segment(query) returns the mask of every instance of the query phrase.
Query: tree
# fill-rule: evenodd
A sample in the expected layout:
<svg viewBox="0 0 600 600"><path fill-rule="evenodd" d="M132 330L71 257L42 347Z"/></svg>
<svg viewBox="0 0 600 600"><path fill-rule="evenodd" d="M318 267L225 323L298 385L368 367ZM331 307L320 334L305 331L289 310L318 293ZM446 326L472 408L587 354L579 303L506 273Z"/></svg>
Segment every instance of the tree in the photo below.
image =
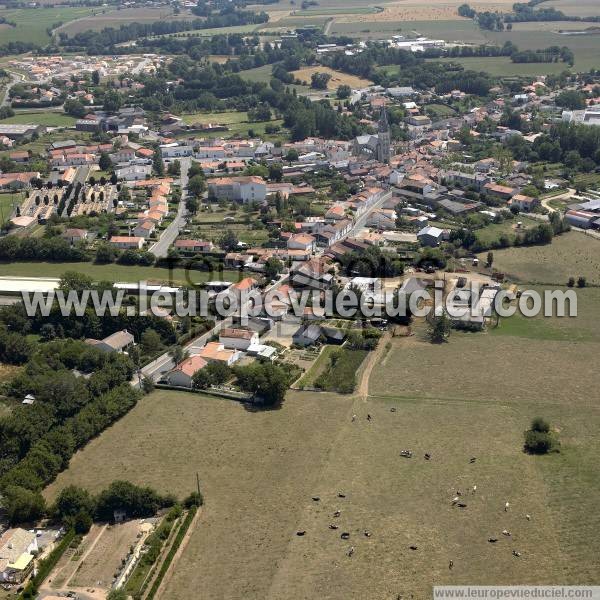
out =
<svg viewBox="0 0 600 600"><path fill-rule="evenodd" d="M585 95L578 91L574 90L564 90L556 96L555 102L559 106L571 110L580 110L586 108L586 100Z"/></svg>
<svg viewBox="0 0 600 600"><path fill-rule="evenodd" d="M180 175L181 171L181 164L179 160L173 160L169 165L167 171L169 175L178 176Z"/></svg>
<svg viewBox="0 0 600 600"><path fill-rule="evenodd" d="M194 215L196 214L198 210L200 205L198 199L194 196L188 196L185 201L185 205L187 210L190 214Z"/></svg>
<svg viewBox="0 0 600 600"><path fill-rule="evenodd" d="M577 287L580 288L585 288L587 284L587 282L586 277L580 276L577 280Z"/></svg>
<svg viewBox="0 0 600 600"><path fill-rule="evenodd" d="M153 329L146 329L141 336L141 345L142 349L145 354L152 354L162 349L163 347L162 341L159 334Z"/></svg>
<svg viewBox="0 0 600 600"><path fill-rule="evenodd" d="M235 368L234 371L237 377L241 389L252 393L263 401L265 405L272 406L282 401L285 397L286 391L289 385L288 374L283 368L272 363L256 363L248 366Z"/></svg>
<svg viewBox="0 0 600 600"><path fill-rule="evenodd" d="M109 244L105 243L101 243L97 248L95 258L95 262L99 264L105 264L112 263L115 259L117 254L115 248Z"/></svg>
<svg viewBox="0 0 600 600"><path fill-rule="evenodd" d="M180 345L177 345L168 352L173 359L173 360L176 365L180 364L186 357L186 353Z"/></svg>
<svg viewBox="0 0 600 600"><path fill-rule="evenodd" d="M281 165L277 163L271 163L268 168L268 176L271 181L281 182L283 177L283 170Z"/></svg>
<svg viewBox="0 0 600 600"><path fill-rule="evenodd" d="M98 70L94 70L92 74L92 83L95 85L99 85L100 81L100 74Z"/></svg>
<svg viewBox="0 0 600 600"><path fill-rule="evenodd" d="M278 259L274 257L270 257L265 263L264 272L266 279L271 280L276 279L283 269L283 263Z"/></svg>
<svg viewBox="0 0 600 600"><path fill-rule="evenodd" d="M544 419L540 417L536 417L532 421L530 429L524 432L525 441L524 446L524 450L531 454L546 454L552 451L558 451L558 442L550 429L550 424Z"/></svg>
<svg viewBox="0 0 600 600"><path fill-rule="evenodd" d="M46 508L45 500L41 494L17 485L9 485L3 491L3 504L6 510L6 515L11 525L34 521L42 517L45 512Z"/></svg>
<svg viewBox="0 0 600 600"><path fill-rule="evenodd" d="M100 169L103 171L107 171L111 169L112 167L112 161L110 157L106 152L102 152L100 155L98 164L99 164Z"/></svg>
<svg viewBox="0 0 600 600"><path fill-rule="evenodd" d="M311 75L311 87L314 89L323 90L327 89L328 84L330 79L331 79L331 75L327 73L318 72Z"/></svg>
<svg viewBox="0 0 600 600"><path fill-rule="evenodd" d="M293 148L290 148L286 154L285 159L285 160L291 163L294 162L298 161L299 157L299 154L297 150Z"/></svg>
<svg viewBox="0 0 600 600"><path fill-rule="evenodd" d="M571 288L575 286L575 278L573 277L569 277L567 284L567 286Z"/></svg>
<svg viewBox="0 0 600 600"><path fill-rule="evenodd" d="M61 519L68 517L73 517L83 511L93 515L94 509L94 502L92 497L88 491L76 485L69 485L61 490L52 508L52 513L57 517Z"/></svg>
<svg viewBox="0 0 600 600"><path fill-rule="evenodd" d="M88 113L85 107L80 101L72 99L67 99L65 102L63 107L65 112L71 116L80 119L84 117Z"/></svg>
<svg viewBox="0 0 600 600"><path fill-rule="evenodd" d="M108 90L105 94L103 107L105 111L110 113L116 112L121 108L122 104L122 99L121 95L117 92L113 90Z"/></svg>
<svg viewBox="0 0 600 600"><path fill-rule="evenodd" d="M160 149L156 149L154 153L153 160L153 169L157 176L162 177L165 173L164 161L163 163L162 155Z"/></svg>
<svg viewBox="0 0 600 600"><path fill-rule="evenodd" d="M494 259L494 255L492 251L488 251L486 261L488 267L491 268L493 264Z"/></svg>
<svg viewBox="0 0 600 600"><path fill-rule="evenodd" d="M237 237L234 232L230 230L226 230L219 240L218 243L220 247L224 250L228 252L235 250L238 246L239 241Z"/></svg>
<svg viewBox="0 0 600 600"><path fill-rule="evenodd" d="M429 326L428 333L429 340L433 343L442 343L447 341L449 337L451 329L451 324L447 314L444 310L440 315L433 318Z"/></svg>
<svg viewBox="0 0 600 600"><path fill-rule="evenodd" d="M206 184L206 180L203 174L198 173L189 179L187 188L189 193L198 198L202 197L207 188Z"/></svg>
<svg viewBox="0 0 600 600"><path fill-rule="evenodd" d="M345 99L350 97L352 91L350 86L348 85L340 85L337 90L337 98L340 99Z"/></svg>

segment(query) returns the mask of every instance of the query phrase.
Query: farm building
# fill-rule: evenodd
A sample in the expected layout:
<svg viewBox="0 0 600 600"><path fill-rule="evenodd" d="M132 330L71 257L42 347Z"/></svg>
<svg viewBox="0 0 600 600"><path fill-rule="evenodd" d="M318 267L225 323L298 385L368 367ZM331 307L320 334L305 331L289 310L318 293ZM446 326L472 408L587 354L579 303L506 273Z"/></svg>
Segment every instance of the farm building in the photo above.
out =
<svg viewBox="0 0 600 600"><path fill-rule="evenodd" d="M114 333L102 340L90 339L85 340L86 343L104 352L117 352L122 353L134 345L134 336L126 330L122 330Z"/></svg>
<svg viewBox="0 0 600 600"><path fill-rule="evenodd" d="M249 346L259 344L259 336L257 332L244 329L226 328L221 331L219 337L219 341L225 348L246 351Z"/></svg>

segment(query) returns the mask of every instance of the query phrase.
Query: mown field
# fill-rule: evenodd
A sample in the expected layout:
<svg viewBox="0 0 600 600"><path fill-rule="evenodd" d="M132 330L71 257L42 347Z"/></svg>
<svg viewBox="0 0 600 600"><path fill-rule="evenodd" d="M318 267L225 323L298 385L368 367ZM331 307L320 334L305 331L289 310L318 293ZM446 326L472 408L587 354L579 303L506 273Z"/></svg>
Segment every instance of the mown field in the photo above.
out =
<svg viewBox="0 0 600 600"><path fill-rule="evenodd" d="M229 111L226 112L218 112L208 113L204 112L192 113L182 115L184 122L188 124L212 124L227 125L229 131L217 131L209 133L203 133L203 136L208 138L217 137L231 138L232 137L248 136L251 129L255 136L261 136L268 140L280 138L285 135L285 131L275 134L266 134L265 129L267 125L277 125L281 127L284 121L280 119L275 119L265 122L249 122L247 112Z"/></svg>
<svg viewBox="0 0 600 600"><path fill-rule="evenodd" d="M17 41L37 43L41 45L50 42L51 38L47 31L61 23L65 23L94 14L95 9L84 7L58 7L46 8L36 7L38 8L0 10L0 17L4 17L9 21L16 22L16 27L0 25L0 37L1 43L5 43Z"/></svg>
<svg viewBox="0 0 600 600"><path fill-rule="evenodd" d="M565 285L569 278L582 276L586 277L589 283L600 284L600 240L585 235L577 232L570 232L555 238L551 244L542 246L533 246L522 248L511 248L494 251L494 268L504 273L511 279L521 282L560 285ZM485 255L481 254L480 258L485 260Z"/></svg>
<svg viewBox="0 0 600 600"><path fill-rule="evenodd" d="M20 196L19 194L1 193L0 196L0 225L7 221L11 215L13 211L13 204L17 202Z"/></svg>
<svg viewBox="0 0 600 600"><path fill-rule="evenodd" d="M76 118L59 111L33 112L27 111L29 112L18 112L13 116L2 120L1 123L6 124L37 124L49 127L70 127L74 125L76 121Z"/></svg>
<svg viewBox="0 0 600 600"><path fill-rule="evenodd" d="M447 58L439 60L439 62L450 62L462 64L466 70L483 71L493 76L534 76L542 74L555 74L560 73L565 70L565 65L561 63L513 63L509 57L491 57L487 58L471 57L466 58Z"/></svg>
<svg viewBox="0 0 600 600"><path fill-rule="evenodd" d="M544 5L549 8L551 7L557 9L568 15L579 16L596 16L600 15L600 6L596 0L550 0Z"/></svg>
<svg viewBox="0 0 600 600"><path fill-rule="evenodd" d="M98 281L127 282L134 282L142 280L157 282L167 282L171 281L175 284L196 283L220 279L228 281L236 281L240 278L236 271L223 271L221 278L221 273L205 271L188 271L181 268L175 269L170 273L169 269L157 267L130 266L114 264L100 265L82 262L66 263L19 262L9 264L0 262L0 273L4 276L39 277L60 277L67 271L74 271L86 274Z"/></svg>
<svg viewBox="0 0 600 600"><path fill-rule="evenodd" d="M60 31L72 36L82 31L91 30L99 31L106 27L118 28L122 25L136 22L139 23L149 23L156 22L167 19L171 21L176 20L190 20L196 18L189 12L183 11L178 15L174 14L173 8L168 7L141 7L137 8L124 8L117 10L110 10L105 8L101 11L96 10L94 15L86 18L82 18L60 27Z"/></svg>
<svg viewBox="0 0 600 600"><path fill-rule="evenodd" d="M292 75L307 85L310 85L312 75L316 73L325 73L331 76L327 86L328 90L336 90L341 85L348 85L354 89L367 87L373 83L369 80L337 71L325 66L317 66L315 67L305 67L291 73Z"/></svg>

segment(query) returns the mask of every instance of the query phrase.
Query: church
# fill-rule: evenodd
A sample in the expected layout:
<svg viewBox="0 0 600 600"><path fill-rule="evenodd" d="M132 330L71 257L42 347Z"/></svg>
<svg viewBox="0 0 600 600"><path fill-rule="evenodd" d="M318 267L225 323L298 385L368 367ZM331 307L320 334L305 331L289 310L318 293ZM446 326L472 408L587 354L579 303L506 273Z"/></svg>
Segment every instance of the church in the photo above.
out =
<svg viewBox="0 0 600 600"><path fill-rule="evenodd" d="M389 164L391 157L390 128L387 117L387 113L384 105L381 110L380 116L378 122L378 133L373 135L363 135L355 138L353 144L353 155L365 159L376 160L383 163Z"/></svg>

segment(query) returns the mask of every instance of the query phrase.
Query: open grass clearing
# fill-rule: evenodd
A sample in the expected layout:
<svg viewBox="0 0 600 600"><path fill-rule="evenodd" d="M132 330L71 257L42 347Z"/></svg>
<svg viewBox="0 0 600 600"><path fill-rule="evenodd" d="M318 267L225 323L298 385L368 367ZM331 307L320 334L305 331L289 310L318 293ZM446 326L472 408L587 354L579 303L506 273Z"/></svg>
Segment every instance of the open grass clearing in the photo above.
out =
<svg viewBox="0 0 600 600"><path fill-rule="evenodd" d="M19 203L20 198L22 194L16 193L0 193L0 225L9 220L10 217L14 209L15 204Z"/></svg>
<svg viewBox="0 0 600 600"><path fill-rule="evenodd" d="M18 112L13 116L2 120L1 123L6 124L37 124L49 127L70 127L74 125L77 120L73 117L57 111L47 111L45 112Z"/></svg>
<svg viewBox="0 0 600 600"><path fill-rule="evenodd" d="M520 214L513 220L506 220L501 223L492 223L480 229L475 230L475 234L478 240L486 244L490 244L499 239L500 235L506 235L513 239L517 233L522 233L528 229L538 226L540 222ZM522 222L521 228L517 229L517 222Z"/></svg>
<svg viewBox="0 0 600 600"><path fill-rule="evenodd" d="M200 29L175 33L163 34L151 37L150 39L154 39L168 37L184 38L195 37L211 37L217 35L240 34L244 34L251 33L259 29L261 25L257 24L246 24L248 25L243 25L227 27ZM192 16L189 18L197 18Z"/></svg>
<svg viewBox="0 0 600 600"><path fill-rule="evenodd" d="M134 282L144 280L151 282L171 282L177 285L199 283L214 280L237 281L240 277L238 272L225 270L221 273L207 271L189 270L178 268L171 270L158 267L129 266L116 264L100 265L85 262L67 263L20 262L10 263L0 263L0 273L4 276L29 277L60 277L67 271L75 271L88 275L97 281L126 282Z"/></svg>
<svg viewBox="0 0 600 600"><path fill-rule="evenodd" d="M554 238L551 244L541 246L515 247L494 251L494 268L504 273L511 279L520 282L561 285L565 285L570 277L576 277L583 276L587 278L588 283L600 284L600 240L590 237L578 232L570 232ZM479 258L484 261L486 253L482 253Z"/></svg>
<svg viewBox="0 0 600 600"><path fill-rule="evenodd" d="M13 365L6 364L0 362L0 383L7 382L19 373L21 369L21 367Z"/></svg>
<svg viewBox="0 0 600 600"><path fill-rule="evenodd" d="M550 8L554 8L561 11L567 15L572 16L579 16L583 17L592 16L600 16L600 6L596 0L549 0L544 7Z"/></svg>
<svg viewBox="0 0 600 600"><path fill-rule="evenodd" d="M316 73L325 73L331 76L327 86L328 90L336 90L341 85L348 85L353 89L366 87L372 85L372 81L356 76L343 73L324 66L317 66L313 67L306 67L292 72L292 75L307 85L310 85L312 75Z"/></svg>
<svg viewBox="0 0 600 600"><path fill-rule="evenodd" d="M309 388L314 387L315 380L326 370L329 364L331 355L338 347L330 345L322 347L321 352L311 366L297 383L297 388Z"/></svg>

